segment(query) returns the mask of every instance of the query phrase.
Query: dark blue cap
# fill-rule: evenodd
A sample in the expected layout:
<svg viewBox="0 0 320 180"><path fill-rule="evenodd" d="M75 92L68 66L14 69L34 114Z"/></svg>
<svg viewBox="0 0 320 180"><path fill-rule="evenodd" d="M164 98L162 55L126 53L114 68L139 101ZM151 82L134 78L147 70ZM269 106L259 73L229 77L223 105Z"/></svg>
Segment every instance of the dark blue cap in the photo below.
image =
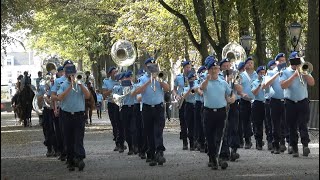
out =
<svg viewBox="0 0 320 180"><path fill-rule="evenodd" d="M275 61L276 61L281 57L285 57L285 54L284 53L280 53L275 57Z"/></svg>
<svg viewBox="0 0 320 180"><path fill-rule="evenodd" d="M194 77L195 77L195 73L193 72L192 72L188 74L188 78L189 80Z"/></svg>
<svg viewBox="0 0 320 180"><path fill-rule="evenodd" d="M219 66L222 66L224 64L222 63L229 62L231 61L227 58L225 58L221 60L219 64Z"/></svg>
<svg viewBox="0 0 320 180"><path fill-rule="evenodd" d="M247 58L245 62L245 64L249 61L251 61L249 60L253 61L253 58L251 56Z"/></svg>
<svg viewBox="0 0 320 180"><path fill-rule="evenodd" d="M53 75L51 74L53 73L49 72L45 75Z"/></svg>
<svg viewBox="0 0 320 180"><path fill-rule="evenodd" d="M186 67L184 66L191 64L190 61L185 61L182 63L182 67Z"/></svg>
<svg viewBox="0 0 320 180"><path fill-rule="evenodd" d="M265 66L259 66L256 71L256 73L258 73L262 70L266 70Z"/></svg>
<svg viewBox="0 0 320 180"><path fill-rule="evenodd" d="M198 70L197 73L201 73L202 71L206 69L206 67L205 66L201 66Z"/></svg>
<svg viewBox="0 0 320 180"><path fill-rule="evenodd" d="M120 80L124 78L125 74L125 72L120 72L122 73L119 73L115 76L116 80Z"/></svg>
<svg viewBox="0 0 320 180"><path fill-rule="evenodd" d="M237 69L240 70L244 68L245 67L245 63L244 62L240 62L238 65Z"/></svg>
<svg viewBox="0 0 320 180"><path fill-rule="evenodd" d="M275 60L270 60L267 65L268 70L271 66L276 64Z"/></svg>
<svg viewBox="0 0 320 180"><path fill-rule="evenodd" d="M127 71L125 74L125 78L128 78L132 76L133 75L132 71Z"/></svg>
<svg viewBox="0 0 320 180"><path fill-rule="evenodd" d="M295 51L291 53L289 57L290 61L292 59L299 59L300 57L299 58L299 53Z"/></svg>
<svg viewBox="0 0 320 180"><path fill-rule="evenodd" d="M70 60L66 60L63 65L64 68L67 64L72 64L74 63Z"/></svg>
<svg viewBox="0 0 320 180"><path fill-rule="evenodd" d="M143 69L139 69L137 74L140 75L144 73L144 70Z"/></svg>
<svg viewBox="0 0 320 180"><path fill-rule="evenodd" d="M203 65L207 66L208 62L213 60L214 62L215 60L214 56L208 56L205 60L205 64Z"/></svg>
<svg viewBox="0 0 320 180"><path fill-rule="evenodd" d="M59 72L63 70L63 66L59 66L57 70Z"/></svg>
<svg viewBox="0 0 320 180"><path fill-rule="evenodd" d="M151 63L155 63L155 59L153 58L149 58L145 60L144 64Z"/></svg>
<svg viewBox="0 0 320 180"><path fill-rule="evenodd" d="M112 71L113 70L117 68L113 66L108 69L108 73L109 75Z"/></svg>
<svg viewBox="0 0 320 180"><path fill-rule="evenodd" d="M217 62L214 60L209 60L207 63L206 67L208 70L213 66L218 66Z"/></svg>

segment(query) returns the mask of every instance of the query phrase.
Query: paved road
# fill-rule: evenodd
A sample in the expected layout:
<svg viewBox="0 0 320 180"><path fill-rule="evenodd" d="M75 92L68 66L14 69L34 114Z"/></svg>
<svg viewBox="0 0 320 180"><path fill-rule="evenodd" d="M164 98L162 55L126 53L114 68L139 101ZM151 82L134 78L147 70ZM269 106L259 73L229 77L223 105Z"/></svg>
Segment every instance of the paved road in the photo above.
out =
<svg viewBox="0 0 320 180"><path fill-rule="evenodd" d="M265 147L262 151L258 151L252 148L248 150L240 149L239 151L241 158L236 162L229 162L229 166L227 170L220 170L214 171L207 167L208 158L206 154L198 152L182 150L182 141L179 140L178 129L174 123L168 123L164 135L164 142L167 149L164 154L168 162L161 166L151 167L136 155L130 156L125 153L112 152L114 145L108 120L102 121L94 118L93 125L86 128L85 140L84 145L86 150L87 156L85 160L86 166L83 172L69 172L64 163L52 158L45 157L46 149L42 142L44 141L42 130L37 124L37 117L33 118L33 127L24 128L20 126L14 126L15 120L9 115L2 114L2 118L1 123L1 179L319 179L319 143L310 143L311 153L309 157L304 157L294 158L286 153L278 155L271 154ZM300 144L300 152L302 153Z"/></svg>

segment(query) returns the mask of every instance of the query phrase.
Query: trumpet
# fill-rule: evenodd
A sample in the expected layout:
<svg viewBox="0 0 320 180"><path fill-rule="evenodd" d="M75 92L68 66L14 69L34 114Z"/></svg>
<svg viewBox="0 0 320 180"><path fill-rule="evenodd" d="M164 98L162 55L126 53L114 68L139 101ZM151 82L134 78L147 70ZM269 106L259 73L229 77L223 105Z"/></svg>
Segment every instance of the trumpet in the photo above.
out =
<svg viewBox="0 0 320 180"><path fill-rule="evenodd" d="M72 82L71 86L72 84L72 90L75 90L73 91L78 92L78 90L77 85L79 84L83 84L86 80L86 78L85 73L84 73L81 71L77 71L77 73L73 75L70 75L75 77L75 81L76 82ZM74 84L75 83L75 86Z"/></svg>
<svg viewBox="0 0 320 180"><path fill-rule="evenodd" d="M301 59L302 63L298 68L299 79L300 81L303 85L305 84L302 76L304 75L308 75L308 74L312 73L313 69L313 65L309 62L304 62L306 61L302 60Z"/></svg>

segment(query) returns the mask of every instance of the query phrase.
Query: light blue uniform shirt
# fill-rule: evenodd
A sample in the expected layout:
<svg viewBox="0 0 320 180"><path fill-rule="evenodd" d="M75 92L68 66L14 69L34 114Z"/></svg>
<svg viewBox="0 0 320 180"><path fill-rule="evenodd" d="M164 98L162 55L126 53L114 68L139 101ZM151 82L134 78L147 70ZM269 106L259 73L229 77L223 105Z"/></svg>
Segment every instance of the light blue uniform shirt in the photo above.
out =
<svg viewBox="0 0 320 180"><path fill-rule="evenodd" d="M130 93L124 97L123 100L123 105L134 105L134 101L136 98L136 96L131 96ZM130 91L131 93L136 89L134 88L136 87L132 86L129 88L131 89ZM121 86L120 91L121 91L121 95L123 95L123 88L125 88Z"/></svg>
<svg viewBox="0 0 320 180"><path fill-rule="evenodd" d="M177 86L177 94L180 95L182 94L184 90L183 90L185 86L185 81L189 80L187 78L186 76L185 78L183 74L178 74L180 75L177 75L174 81L174 86Z"/></svg>
<svg viewBox="0 0 320 180"><path fill-rule="evenodd" d="M110 90L114 90L113 89L116 84L119 84L117 81L113 80L110 78L106 79L104 79L103 82L102 89ZM112 102L112 98L110 94L107 98L108 103L109 102Z"/></svg>
<svg viewBox="0 0 320 180"><path fill-rule="evenodd" d="M96 93L97 101L98 102L102 102L103 101L103 97L101 93Z"/></svg>
<svg viewBox="0 0 320 180"><path fill-rule="evenodd" d="M63 111L70 112L74 112L85 111L85 96L81 89L79 85L73 87L77 90L76 91L72 90L68 93L62 101L61 100L60 106ZM61 85L57 93L58 95L63 93L70 85L70 81L66 80Z"/></svg>
<svg viewBox="0 0 320 180"><path fill-rule="evenodd" d="M299 77L298 77L296 78L295 78L290 86L286 89L284 89L284 97L293 101L298 101L308 98L307 83L303 78L304 84L301 83L299 79ZM280 78L280 81L283 81L288 79L296 72L290 67L289 67L284 70Z"/></svg>
<svg viewBox="0 0 320 180"><path fill-rule="evenodd" d="M223 80L220 78L216 79L218 80L209 80L208 84L206 89L203 90L204 103L204 107L211 108L221 108L227 106L226 95L230 95L231 91L231 89L227 82Z"/></svg>
<svg viewBox="0 0 320 180"><path fill-rule="evenodd" d="M51 87L51 91L57 93L62 83L66 80L67 80L67 77L66 76L62 76L62 77L55 79L53 86Z"/></svg>
<svg viewBox="0 0 320 180"><path fill-rule="evenodd" d="M254 96L254 100L256 100L265 102L265 92L261 87L257 95ZM251 91L255 90L259 85L260 83L261 85L262 80L260 81L257 79L253 81L252 86L252 87Z"/></svg>
<svg viewBox="0 0 320 180"><path fill-rule="evenodd" d="M243 93L247 94L253 101L254 97L254 96L252 92L251 91L251 86L252 82L258 78L258 75L255 70L251 75L248 74L250 78L249 80L248 76L247 78L246 71L245 71L240 74L241 80L241 84L243 89Z"/></svg>
<svg viewBox="0 0 320 180"><path fill-rule="evenodd" d="M270 86L273 89L274 93L272 96L272 98L279 99L284 99L284 91L281 87L280 82L280 78L278 75L277 77ZM267 78L269 79L275 74L278 72L277 68L274 68L274 70L268 70L267 74Z"/></svg>
<svg viewBox="0 0 320 180"><path fill-rule="evenodd" d="M148 85L144 92L141 93L142 98L142 102L143 104L152 105L157 105L164 102L164 92L158 81L155 82L156 91L153 91L152 87L151 89L151 84ZM149 75L143 75L140 79L139 87L143 85L148 81L149 81L150 77L147 76ZM153 82L152 85L153 87Z"/></svg>
<svg viewBox="0 0 320 180"><path fill-rule="evenodd" d="M196 99L195 98L195 94L197 93L192 94L191 91L188 96L185 97L185 101L189 103L195 104ZM187 91L190 89L190 86L186 87L184 87L184 94L188 92Z"/></svg>
<svg viewBox="0 0 320 180"><path fill-rule="evenodd" d="M141 96L141 94L137 94L134 99L134 104L139 104L138 99L139 96ZM135 83L134 85L134 89L136 89L138 87L139 83Z"/></svg>
<svg viewBox="0 0 320 180"><path fill-rule="evenodd" d="M203 96L200 96L199 93L196 92L195 95L195 101L199 101L203 102ZM194 86L199 88L201 84L202 83L200 79L196 80L195 81L195 85Z"/></svg>
<svg viewBox="0 0 320 180"><path fill-rule="evenodd" d="M44 96L42 95L46 94L46 90L45 85L39 85L39 88L37 94L36 92L36 96ZM44 102L42 102L42 106L44 106Z"/></svg>

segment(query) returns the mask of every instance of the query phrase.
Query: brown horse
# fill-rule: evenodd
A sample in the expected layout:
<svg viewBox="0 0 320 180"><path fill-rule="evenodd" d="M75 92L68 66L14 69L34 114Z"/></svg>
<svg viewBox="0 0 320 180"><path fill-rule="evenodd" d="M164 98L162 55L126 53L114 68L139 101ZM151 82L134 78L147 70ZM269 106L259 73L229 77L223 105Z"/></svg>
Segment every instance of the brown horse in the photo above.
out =
<svg viewBox="0 0 320 180"><path fill-rule="evenodd" d="M32 102L35 95L35 94L31 88L30 84L26 86L24 86L24 88L20 91L18 93L16 109L17 110L17 114L20 120L22 120L24 124L24 127L31 126L31 113L33 108L32 106Z"/></svg>

